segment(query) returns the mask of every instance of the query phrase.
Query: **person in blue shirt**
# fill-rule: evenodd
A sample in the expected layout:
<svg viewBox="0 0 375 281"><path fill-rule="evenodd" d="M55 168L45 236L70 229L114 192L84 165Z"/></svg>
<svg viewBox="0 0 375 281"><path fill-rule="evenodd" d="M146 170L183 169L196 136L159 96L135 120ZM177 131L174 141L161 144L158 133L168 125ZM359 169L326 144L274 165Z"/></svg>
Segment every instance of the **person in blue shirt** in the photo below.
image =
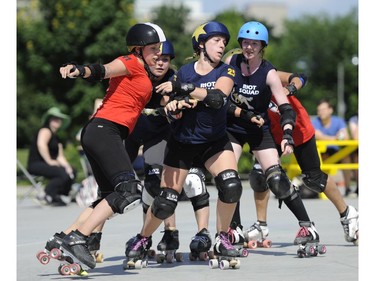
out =
<svg viewBox="0 0 375 281"><path fill-rule="evenodd" d="M334 110L332 105L329 100L324 98L318 102L317 109L317 117L312 119L312 123L315 129L315 134L316 140L346 140L350 139L346 123L344 119L340 117L333 114ZM350 192L350 184L352 176L352 170L343 170L345 189L345 195L348 195ZM328 146L326 153L322 154L322 158L326 158L335 153L340 149L338 146ZM350 163L350 157L346 157L340 162L345 163Z"/></svg>
<svg viewBox="0 0 375 281"><path fill-rule="evenodd" d="M239 254L228 239L227 231L237 203L242 195L242 185L238 174L236 161L230 141L226 132L227 114L227 98L230 94L234 85L234 69L221 61L230 38L229 32L226 26L219 22L212 21L200 25L194 32L192 36L192 44L197 60L182 66L179 70L175 81L163 83L156 87L157 91L164 95L170 95L171 101L165 106L167 115L171 122L171 134L166 147L161 183L162 191L155 198L146 215L145 221L141 231L126 248L125 254L128 259L142 257L149 247L152 235L159 226L163 220L173 215L177 206L178 198L188 173L195 160L199 158L207 170L214 178L218 191L216 233L216 239L213 247L215 255L235 257Z"/></svg>

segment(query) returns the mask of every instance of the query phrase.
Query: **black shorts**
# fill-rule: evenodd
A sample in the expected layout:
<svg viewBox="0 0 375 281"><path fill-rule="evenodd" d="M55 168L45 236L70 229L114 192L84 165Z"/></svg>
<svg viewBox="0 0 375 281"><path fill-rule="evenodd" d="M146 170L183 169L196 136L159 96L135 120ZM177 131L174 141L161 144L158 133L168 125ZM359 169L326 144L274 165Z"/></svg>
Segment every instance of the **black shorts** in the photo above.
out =
<svg viewBox="0 0 375 281"><path fill-rule="evenodd" d="M250 152L255 151L263 150L272 148L276 149L276 145L272 135L269 130L257 130L256 133L249 132L248 134L244 134L232 132L228 133L230 141L233 143L239 144L242 148L246 143L248 144L250 148Z"/></svg>
<svg viewBox="0 0 375 281"><path fill-rule="evenodd" d="M188 144L182 143L177 141L171 136L167 144L165 154L164 164L168 166L189 170L192 167L203 167L204 163L213 156L218 153L222 151L228 150L233 151L231 143L227 135L215 141L201 144Z"/></svg>

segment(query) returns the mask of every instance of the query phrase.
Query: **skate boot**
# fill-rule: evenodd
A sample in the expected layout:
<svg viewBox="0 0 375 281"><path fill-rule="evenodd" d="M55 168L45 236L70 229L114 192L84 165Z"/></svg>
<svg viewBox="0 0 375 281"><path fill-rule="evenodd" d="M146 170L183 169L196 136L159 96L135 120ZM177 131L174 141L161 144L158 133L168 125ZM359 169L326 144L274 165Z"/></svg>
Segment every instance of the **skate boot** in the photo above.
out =
<svg viewBox="0 0 375 281"><path fill-rule="evenodd" d="M319 254L326 254L326 245L320 245L319 235L317 231L313 222L309 222L299 221L300 228L293 243L300 246L297 252L298 257L317 256L319 252Z"/></svg>
<svg viewBox="0 0 375 281"><path fill-rule="evenodd" d="M256 221L248 230L247 229L244 233L245 238L247 242L247 247L253 249L259 247L270 248L272 244L272 241L266 238L269 234L269 230L267 224L268 223Z"/></svg>
<svg viewBox="0 0 375 281"><path fill-rule="evenodd" d="M139 234L128 240L126 244L125 255L125 259L123 263L123 270L130 269L140 269L148 266L148 256L147 254L152 244L151 236L149 237L144 237Z"/></svg>
<svg viewBox="0 0 375 281"><path fill-rule="evenodd" d="M243 226L236 223L237 222L232 222L231 225L228 230L228 238L231 243L239 252L241 257L246 257L248 256L248 252L245 248L245 238L243 232Z"/></svg>
<svg viewBox="0 0 375 281"><path fill-rule="evenodd" d="M204 261L208 259L208 252L212 246L212 242L211 237L209 231L205 228L204 228L200 231L193 237L189 247L190 247L190 251L189 258L192 262L198 259L202 261Z"/></svg>
<svg viewBox="0 0 375 281"><path fill-rule="evenodd" d="M344 217L340 219L345 235L345 240L348 242L352 242L356 245L358 245L359 241L359 214L357 210L353 207L352 206L348 206L348 208L345 217Z"/></svg>
<svg viewBox="0 0 375 281"><path fill-rule="evenodd" d="M221 232L218 234L216 234L216 240L213 249L214 258L209 260L209 264L210 268L215 268L219 267L222 269L232 268L236 268L236 269L240 267L240 260L236 258L239 256L239 251L230 243L227 232Z"/></svg>
<svg viewBox="0 0 375 281"><path fill-rule="evenodd" d="M63 252L65 256L70 256L75 263L79 264L80 268L84 270L89 268L93 269L96 265L95 259L90 252L88 245L88 237L84 235L77 230L71 232L65 236L60 247Z"/></svg>
<svg viewBox="0 0 375 281"><path fill-rule="evenodd" d="M166 229L163 236L161 240L157 246L157 250L161 253L156 254L156 259L157 263L163 263L165 260L167 263L171 263L175 260L179 262L183 261L182 260L182 253L177 253L176 251L179 247L179 231L175 229L173 230Z"/></svg>
<svg viewBox="0 0 375 281"><path fill-rule="evenodd" d="M102 235L102 232L95 232L91 234L88 239L88 247L90 252L94 257L96 260L96 262L101 263L103 262L103 254L98 252L100 248L100 243Z"/></svg>

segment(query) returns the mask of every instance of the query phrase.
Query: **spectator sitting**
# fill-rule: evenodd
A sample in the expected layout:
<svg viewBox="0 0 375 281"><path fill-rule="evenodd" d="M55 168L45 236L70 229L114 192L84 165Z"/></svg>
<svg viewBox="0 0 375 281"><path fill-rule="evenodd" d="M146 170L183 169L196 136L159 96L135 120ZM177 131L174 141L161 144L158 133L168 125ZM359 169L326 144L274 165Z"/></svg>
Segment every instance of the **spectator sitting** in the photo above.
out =
<svg viewBox="0 0 375 281"><path fill-rule="evenodd" d="M68 162L64 154L63 146L57 135L57 131L60 129L64 129L70 124L70 118L68 115L64 114L56 107L52 107L43 115L41 128L39 129L30 146L28 162L28 171L32 174L45 177L48 181L48 182L45 188L45 201L52 206L66 206L70 201L69 193L76 176L76 172Z"/></svg>
<svg viewBox="0 0 375 281"><path fill-rule="evenodd" d="M312 119L312 123L315 129L315 134L316 140L348 140L349 136L345 120L339 116L333 115L333 107L331 103L327 99L323 99L318 102L317 108L317 117ZM351 171L349 170L343 170L344 180L344 188L343 195L347 195L350 193ZM339 150L339 146L328 146L326 153L322 154L322 158L326 158L333 154ZM350 163L350 157L345 157L340 163Z"/></svg>

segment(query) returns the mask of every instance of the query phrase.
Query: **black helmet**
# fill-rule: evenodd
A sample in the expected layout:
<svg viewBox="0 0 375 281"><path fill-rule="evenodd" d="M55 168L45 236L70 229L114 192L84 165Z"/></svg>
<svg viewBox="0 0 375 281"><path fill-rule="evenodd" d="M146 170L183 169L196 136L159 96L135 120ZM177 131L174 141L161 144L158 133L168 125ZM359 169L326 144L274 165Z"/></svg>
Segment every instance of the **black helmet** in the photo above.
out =
<svg viewBox="0 0 375 281"><path fill-rule="evenodd" d="M134 47L139 46L144 46L161 42L165 42L166 38L162 29L157 25L152 23L146 22L148 23L140 23L136 24L130 28L126 36L126 42L129 51L132 51Z"/></svg>

